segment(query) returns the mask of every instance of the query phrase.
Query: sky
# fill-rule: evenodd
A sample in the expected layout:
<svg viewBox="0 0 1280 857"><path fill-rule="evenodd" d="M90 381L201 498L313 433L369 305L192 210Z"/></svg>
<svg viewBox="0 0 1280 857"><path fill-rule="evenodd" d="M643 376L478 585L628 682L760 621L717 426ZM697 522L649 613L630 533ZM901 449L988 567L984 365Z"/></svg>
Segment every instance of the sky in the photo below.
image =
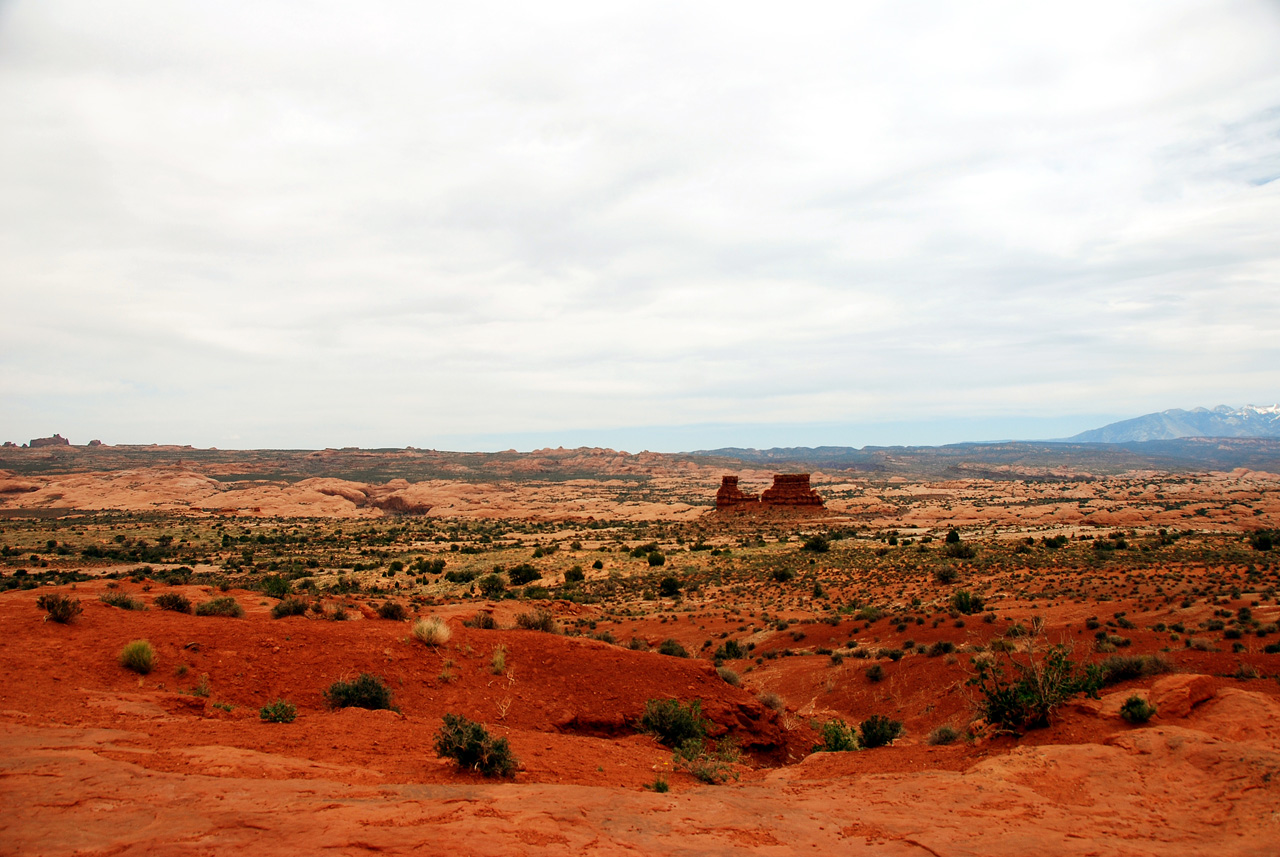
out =
<svg viewBox="0 0 1280 857"><path fill-rule="evenodd" d="M0 441L62 434L76 443L179 443L226 448L406 447L473 450L579 445L669 451L738 446L880 445L1058 437L1165 408L1280 402L1280 2L1106 2L574 3L293 0L0 0Z"/></svg>

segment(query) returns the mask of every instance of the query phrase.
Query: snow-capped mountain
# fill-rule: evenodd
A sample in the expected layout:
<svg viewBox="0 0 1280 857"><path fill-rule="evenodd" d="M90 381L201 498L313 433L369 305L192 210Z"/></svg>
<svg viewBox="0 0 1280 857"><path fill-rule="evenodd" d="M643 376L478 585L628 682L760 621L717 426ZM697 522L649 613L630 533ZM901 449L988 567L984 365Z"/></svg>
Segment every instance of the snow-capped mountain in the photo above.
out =
<svg viewBox="0 0 1280 857"><path fill-rule="evenodd" d="M1233 408L1223 405L1213 409L1197 408L1190 410L1172 409L1110 424L1100 428L1083 432L1068 439L1079 442L1116 443L1196 437L1280 437L1280 405L1264 406L1247 405L1241 408Z"/></svg>

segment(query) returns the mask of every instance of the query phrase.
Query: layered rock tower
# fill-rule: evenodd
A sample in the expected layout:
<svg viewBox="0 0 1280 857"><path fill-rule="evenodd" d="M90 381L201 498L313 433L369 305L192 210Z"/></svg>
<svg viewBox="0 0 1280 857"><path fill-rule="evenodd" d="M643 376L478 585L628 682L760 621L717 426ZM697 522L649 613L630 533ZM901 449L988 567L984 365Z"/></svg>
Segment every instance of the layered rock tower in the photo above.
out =
<svg viewBox="0 0 1280 857"><path fill-rule="evenodd" d="M798 474L774 474L773 485L759 495L744 493L738 486L739 477L727 475L722 477L722 483L716 494L716 510L721 511L738 511L769 508L816 509L825 508L824 501L810 485L810 473Z"/></svg>

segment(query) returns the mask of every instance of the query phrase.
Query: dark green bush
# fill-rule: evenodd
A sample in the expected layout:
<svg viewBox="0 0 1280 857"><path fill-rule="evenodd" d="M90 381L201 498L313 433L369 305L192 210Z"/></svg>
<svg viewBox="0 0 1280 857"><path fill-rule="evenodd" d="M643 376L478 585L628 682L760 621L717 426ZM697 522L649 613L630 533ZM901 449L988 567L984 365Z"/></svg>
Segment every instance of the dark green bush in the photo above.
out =
<svg viewBox="0 0 1280 857"><path fill-rule="evenodd" d="M1020 663L1009 651L971 660L977 672L966 684L977 688L981 696L978 706L983 717L991 724L1003 730L1019 732L1047 726L1054 710L1069 698L1084 693L1095 699L1102 680L1096 666L1081 667L1071 660L1069 651L1063 644L1048 648L1041 658L1028 653Z"/></svg>
<svg viewBox="0 0 1280 857"><path fill-rule="evenodd" d="M984 608L984 603L981 597L966 590L959 590L952 595L951 602L952 606L958 611L963 614L970 615L981 612Z"/></svg>
<svg viewBox="0 0 1280 857"><path fill-rule="evenodd" d="M655 734L662 743L670 747L678 747L691 740L705 740L710 723L702 716L700 700L694 700L686 705L675 699L648 699L639 723L641 730Z"/></svg>
<svg viewBox="0 0 1280 857"><path fill-rule="evenodd" d="M492 630L497 628L497 623L492 614L482 611L478 612L468 619L463 621L463 625L467 627Z"/></svg>
<svg viewBox="0 0 1280 857"><path fill-rule="evenodd" d="M119 592L108 592L100 596L100 601L112 607L127 610L146 610L146 605L140 600L136 599L125 593Z"/></svg>
<svg viewBox="0 0 1280 857"><path fill-rule="evenodd" d="M223 596L201 603L195 607L195 616L222 616L239 618L244 615L243 609L233 597Z"/></svg>
<svg viewBox="0 0 1280 857"><path fill-rule="evenodd" d="M804 550L819 553L824 553L830 551L830 542L823 535L814 535L805 540L801 550Z"/></svg>
<svg viewBox="0 0 1280 857"><path fill-rule="evenodd" d="M674 598L680 594L680 586L679 582L675 577L667 576L660 581L659 588L659 595L664 598Z"/></svg>
<svg viewBox="0 0 1280 857"><path fill-rule="evenodd" d="M261 579L258 589L266 595L279 599L283 599L292 594L293 589L292 584L287 578L272 574Z"/></svg>
<svg viewBox="0 0 1280 857"><path fill-rule="evenodd" d="M782 583L788 582L795 578L795 572L787 568L778 568L771 573L775 581Z"/></svg>
<svg viewBox="0 0 1280 857"><path fill-rule="evenodd" d="M481 594L485 597L491 599L500 599L505 595L506 589L506 583L502 575L495 573L490 573L480 578L477 585Z"/></svg>
<svg viewBox="0 0 1280 857"><path fill-rule="evenodd" d="M682 645L673 639L669 638L661 643L658 647L658 652L661 654L675 657L688 658L688 653Z"/></svg>
<svg viewBox="0 0 1280 857"><path fill-rule="evenodd" d="M1174 665L1162 655L1153 654L1149 655L1111 655L1096 665L1101 686L1107 686L1133 679L1144 678L1173 671Z"/></svg>
<svg viewBox="0 0 1280 857"><path fill-rule="evenodd" d="M522 563L509 570L508 577L512 585L519 586L525 585L541 578L541 573L531 565L526 563Z"/></svg>
<svg viewBox="0 0 1280 857"><path fill-rule="evenodd" d="M441 757L454 759L460 768L474 770L487 777L512 777L518 766L518 761L511 751L506 738L493 738L483 726L460 715L445 713L441 729L436 734L435 746L437 754Z"/></svg>
<svg viewBox="0 0 1280 857"><path fill-rule="evenodd" d="M283 699L279 699L260 709L260 719L266 722L279 723L290 723L295 720L297 711L295 706Z"/></svg>
<svg viewBox="0 0 1280 857"><path fill-rule="evenodd" d="M191 601L183 595L176 593L163 593L155 597L154 602L157 607L163 610L190 614L193 609Z"/></svg>
<svg viewBox="0 0 1280 857"><path fill-rule="evenodd" d="M937 569L934 573L934 577L939 583L946 584L952 584L958 577L958 571L954 568L948 566Z"/></svg>
<svg viewBox="0 0 1280 857"><path fill-rule="evenodd" d="M273 619L278 619L291 616L299 616L304 615L308 612L309 606L306 601L296 597L289 597L273 606L270 614Z"/></svg>
<svg viewBox="0 0 1280 857"><path fill-rule="evenodd" d="M659 567L665 565L666 559L664 555L659 551L655 550L647 553L647 562L650 567Z"/></svg>
<svg viewBox="0 0 1280 857"><path fill-rule="evenodd" d="M1141 696L1134 694L1124 701L1120 710L1121 717L1130 723L1139 724L1147 722L1156 712L1156 708Z"/></svg>
<svg viewBox="0 0 1280 857"><path fill-rule="evenodd" d="M862 747L869 749L886 745L903 734L903 727L902 722L891 720L882 715L873 715L859 725L860 743Z"/></svg>
<svg viewBox="0 0 1280 857"><path fill-rule="evenodd" d="M552 633L559 631L552 614L544 609L538 609L530 612L518 614L515 618L517 626L523 629Z"/></svg>
<svg viewBox="0 0 1280 857"><path fill-rule="evenodd" d="M880 682L884 676L883 666L877 663L866 668L865 673L868 680L873 683Z"/></svg>
<svg viewBox="0 0 1280 857"><path fill-rule="evenodd" d="M354 681L336 681L325 691L324 696L329 705L335 709L354 707L376 710L392 709L392 693L378 677L362 672Z"/></svg>
<svg viewBox="0 0 1280 857"><path fill-rule="evenodd" d="M565 572L564 579L566 583L580 582L585 580L585 573L580 566L575 565Z"/></svg>
<svg viewBox="0 0 1280 857"><path fill-rule="evenodd" d="M385 620L396 621L404 621L408 615L406 608L399 602L388 600L382 603L378 609L378 613L379 617Z"/></svg>
<svg viewBox="0 0 1280 857"><path fill-rule="evenodd" d="M834 719L822 724L821 731L823 739L822 743L814 747L814 752L840 752L853 751L859 749L855 731L842 720Z"/></svg>
<svg viewBox="0 0 1280 857"><path fill-rule="evenodd" d="M74 599L62 594L52 593L37 597L37 606L47 612L47 618L62 624L68 624L81 614L83 609L78 599Z"/></svg>

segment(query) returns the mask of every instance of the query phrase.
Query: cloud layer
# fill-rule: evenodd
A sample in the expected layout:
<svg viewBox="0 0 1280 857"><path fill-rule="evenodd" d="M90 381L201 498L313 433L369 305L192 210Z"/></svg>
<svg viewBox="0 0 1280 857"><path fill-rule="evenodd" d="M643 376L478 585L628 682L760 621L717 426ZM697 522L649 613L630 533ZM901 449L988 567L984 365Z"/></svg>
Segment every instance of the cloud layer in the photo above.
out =
<svg viewBox="0 0 1280 857"><path fill-rule="evenodd" d="M13 0L0 4L0 336L0 433L17 441L58 430L74 439L237 446L401 445L500 448L534 436L671 438L637 446L707 447L789 435L827 443L886 442L869 424L941 426L933 441L962 440L973 428L1056 418L1077 432L1095 415L1280 399L1280 12L1270 3L1025 4L1021 3L687 4L224 2Z"/></svg>

